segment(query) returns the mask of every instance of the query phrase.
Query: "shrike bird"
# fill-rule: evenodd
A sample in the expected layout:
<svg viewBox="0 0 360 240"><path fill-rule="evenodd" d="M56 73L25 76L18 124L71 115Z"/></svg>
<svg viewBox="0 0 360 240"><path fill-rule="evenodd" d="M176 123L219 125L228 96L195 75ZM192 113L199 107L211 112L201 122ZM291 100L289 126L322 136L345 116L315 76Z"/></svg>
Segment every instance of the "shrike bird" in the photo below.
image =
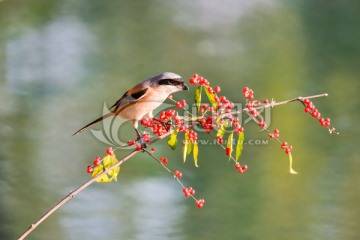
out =
<svg viewBox="0 0 360 240"><path fill-rule="evenodd" d="M164 72L159 75L146 79L127 91L110 109L112 111L88 124L73 134L76 135L93 125L111 116L118 116L126 120L132 121L133 126L137 134L138 140L141 139L138 129L138 121L142 119L145 116L153 119L152 111L164 102L170 94L184 90L188 90L188 86L184 82L180 75L170 72Z"/></svg>

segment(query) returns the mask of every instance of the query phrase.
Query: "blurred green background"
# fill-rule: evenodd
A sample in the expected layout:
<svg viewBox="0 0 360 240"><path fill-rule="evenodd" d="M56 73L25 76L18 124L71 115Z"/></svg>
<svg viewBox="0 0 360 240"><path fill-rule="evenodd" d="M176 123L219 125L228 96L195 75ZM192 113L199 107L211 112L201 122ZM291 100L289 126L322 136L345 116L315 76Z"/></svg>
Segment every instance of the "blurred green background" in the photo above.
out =
<svg viewBox="0 0 360 240"><path fill-rule="evenodd" d="M244 85L253 88L258 99L273 98L279 101L294 97L328 92L330 96L313 101L323 116L329 116L341 135L330 135L312 118L304 114L301 104L294 103L276 108L272 111L270 128L280 128L282 138L293 145L294 167L300 174L289 175L287 157L273 140L266 144L245 146L241 161L250 167L245 175L238 174L219 148L200 145L199 168L195 168L191 162L182 163L180 150L170 151L164 142L157 144L157 155L170 157L169 168L183 170L185 184L196 188L198 196L206 198L205 207L199 211L192 200L184 198L178 185L159 165L144 154L139 154L122 166L118 182L107 184L94 184L66 204L35 230L27 239L310 239L360 239L360 169L359 134L360 44L360 2L335 0L301 0L296 1L262 0L193 1L189 0L164 1L158 0L139 1L123 0L79 1L65 0L2 0L0 7L0 239L15 239L33 222L73 189L90 178L85 169L97 155L103 155L107 146L95 139L89 131L75 137L71 136L76 130L101 114L103 103L112 104L129 88L141 80L164 71L173 71L188 79L195 71L222 88L222 93L234 101L242 99L240 92ZM269 139L250 123L246 128L246 139ZM192 99L194 89L187 93L175 94L177 99L186 98L189 103ZM119 158L127 153L119 152Z"/></svg>

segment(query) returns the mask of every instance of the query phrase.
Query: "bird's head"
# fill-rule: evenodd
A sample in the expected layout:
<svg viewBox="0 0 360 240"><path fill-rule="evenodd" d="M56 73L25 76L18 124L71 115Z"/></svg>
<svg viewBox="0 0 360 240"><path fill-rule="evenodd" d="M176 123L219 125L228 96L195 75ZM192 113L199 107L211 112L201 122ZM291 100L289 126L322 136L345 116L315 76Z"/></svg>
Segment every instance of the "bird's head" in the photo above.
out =
<svg viewBox="0 0 360 240"><path fill-rule="evenodd" d="M163 73L158 75L151 78L151 83L152 87L156 88L169 94L180 91L189 89L187 85L184 82L184 81L181 76L171 72L165 72Z"/></svg>

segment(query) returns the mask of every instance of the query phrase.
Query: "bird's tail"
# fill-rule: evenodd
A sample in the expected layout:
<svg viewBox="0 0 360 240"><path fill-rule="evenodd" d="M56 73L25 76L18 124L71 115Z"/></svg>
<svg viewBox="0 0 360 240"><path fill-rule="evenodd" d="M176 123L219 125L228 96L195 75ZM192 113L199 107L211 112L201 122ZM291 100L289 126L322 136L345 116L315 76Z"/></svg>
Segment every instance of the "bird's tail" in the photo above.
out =
<svg viewBox="0 0 360 240"><path fill-rule="evenodd" d="M115 115L115 113L114 112L110 112L105 115L97 119L83 127L74 133L73 136L78 134L85 130L91 126L111 116Z"/></svg>

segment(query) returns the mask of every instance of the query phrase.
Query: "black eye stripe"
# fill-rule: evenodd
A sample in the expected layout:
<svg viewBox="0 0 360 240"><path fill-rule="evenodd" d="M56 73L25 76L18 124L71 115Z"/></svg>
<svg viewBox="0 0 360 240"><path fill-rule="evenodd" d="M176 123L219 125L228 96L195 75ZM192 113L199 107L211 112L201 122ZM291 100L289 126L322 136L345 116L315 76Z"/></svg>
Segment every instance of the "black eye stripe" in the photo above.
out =
<svg viewBox="0 0 360 240"><path fill-rule="evenodd" d="M175 85L173 86L181 85L182 83L182 82L171 79L163 79L159 81L159 85Z"/></svg>

